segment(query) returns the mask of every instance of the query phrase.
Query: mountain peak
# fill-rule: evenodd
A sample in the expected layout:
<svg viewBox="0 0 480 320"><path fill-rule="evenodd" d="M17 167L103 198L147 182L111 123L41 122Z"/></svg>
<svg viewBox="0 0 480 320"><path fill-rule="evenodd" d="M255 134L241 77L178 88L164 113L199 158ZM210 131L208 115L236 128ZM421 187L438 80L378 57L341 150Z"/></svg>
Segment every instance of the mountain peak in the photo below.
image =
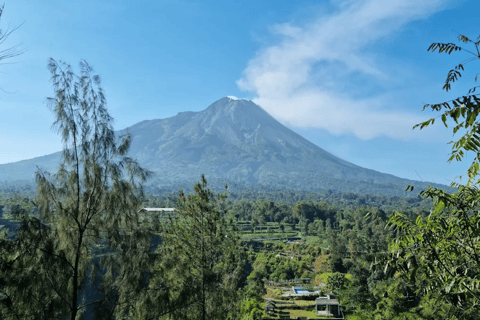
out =
<svg viewBox="0 0 480 320"><path fill-rule="evenodd" d="M247 110L252 111L257 109L262 110L260 106L257 105L252 101L248 99L233 97L235 96L226 96L210 104L208 108L203 111L207 114L228 114L235 113L239 112L248 114Z"/></svg>
<svg viewBox="0 0 480 320"><path fill-rule="evenodd" d="M360 167L339 158L313 144L284 126L251 100L227 96L214 102L203 111L193 112L181 112L171 118L144 121L127 128L132 136L132 146L128 154L138 160L141 165L160 174L151 185L177 185L182 181L194 182L204 173L209 179L287 188L312 189L326 188L353 191L387 193L397 188L399 193L403 192L402 186L416 183ZM60 152L48 156L0 166L0 181L12 181L22 179L32 179L37 165L53 173L57 170L60 159ZM122 134L125 130L117 133Z"/></svg>
<svg viewBox="0 0 480 320"><path fill-rule="evenodd" d="M224 99L226 98L230 100L237 101L237 100L252 101L249 99L243 98L239 98L235 96L228 96L221 98Z"/></svg>

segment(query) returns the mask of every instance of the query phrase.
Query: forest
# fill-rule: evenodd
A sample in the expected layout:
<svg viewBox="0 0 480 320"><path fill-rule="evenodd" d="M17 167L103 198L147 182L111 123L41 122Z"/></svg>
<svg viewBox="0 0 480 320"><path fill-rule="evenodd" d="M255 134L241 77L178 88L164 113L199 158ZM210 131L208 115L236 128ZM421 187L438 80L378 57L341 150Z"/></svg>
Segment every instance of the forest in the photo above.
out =
<svg viewBox="0 0 480 320"><path fill-rule="evenodd" d="M130 136L115 137L100 79L86 61L80 61L80 75L75 74L70 65L51 59L48 65L55 95L47 100L55 119L53 126L59 133L64 144L62 162L56 174L37 170L35 189L7 186L0 192L0 319L268 319L306 317L315 318L316 297L329 294L339 301L341 317L348 319L477 319L480 311L480 217L478 212L480 159L479 102L474 86L466 95L451 101L424 106L442 114L417 125L421 129L430 126L439 118L446 127L448 121L454 122L453 133L463 133L452 145L451 161L462 161L467 153L475 153L465 185L452 184L453 192L431 187L419 191L408 185L409 197L323 191L315 192L284 190L243 190L212 192L204 175L188 192L156 192L143 187L153 174L127 155L131 142ZM433 43L428 50L449 54L463 49L452 43ZM462 63L448 73L444 88L447 92L464 70ZM472 58L478 59L479 42L460 35L459 40L475 48ZM174 211L148 210L143 208L174 208ZM296 290L308 293L299 296Z"/></svg>
<svg viewBox="0 0 480 320"><path fill-rule="evenodd" d="M386 226L386 220L396 208L410 217L427 216L432 208L432 201L418 197L405 198L369 195L343 194L327 197L323 194L302 194L289 191L272 193L257 199L246 191L232 196L227 193L213 195L204 180L195 187L195 192L188 195L146 194L140 207L155 208L176 207L183 216L160 214L157 221L150 221L154 217L137 217L152 234L160 235L162 244L157 246L154 252L145 252L144 271L148 270L155 282L144 283L144 288L139 288L147 296L135 299L138 304L143 298L155 303L155 307L150 305L147 309L152 317L163 314L172 318L195 318L205 312L206 318L223 319L257 319L266 316L263 297L267 294L266 282L309 278L311 287L322 280L340 297L345 314L373 313L384 299L378 290L387 290L389 276L379 277L369 266L376 258L384 257L388 249L388 242L396 233ZM31 235L26 224L40 219L36 200L17 193L12 194L4 190L0 204L4 220L11 223L4 228L11 234L17 232L17 239L8 241L12 244L21 240L26 251L39 244L25 243ZM205 286L205 306L195 311L183 307L187 301L197 301L202 281L192 276L197 272L208 270L211 281ZM165 291L159 296L148 296L148 288L160 280ZM4 285L4 314L8 315L8 297L17 295L11 286ZM129 317L142 319L147 317L140 308L130 306ZM91 244L90 258L94 261L100 249L102 240ZM339 286L331 284L337 274L348 275L348 279ZM224 270L225 262L215 257L220 251L222 255L230 254L229 269ZM224 277L237 274L230 287L222 288ZM204 259L214 259L213 268L191 263L195 261L200 263ZM201 253L202 245L198 240L206 240L204 244L213 251L204 257ZM22 314L18 318L53 317L46 310L46 316ZM93 302L81 289L77 294L84 299L86 305ZM36 265L41 262L36 260L35 265L48 274L49 265ZM219 296L226 300L223 308L217 311ZM296 258L291 260L277 257L293 253ZM84 284L91 296L95 290L88 283ZM193 209L204 205L203 216ZM150 249L152 244L135 240L137 245L141 243ZM110 312L122 306L104 306ZM48 306L35 303L35 307L38 311ZM201 233L196 236L194 232L206 232L209 236L203 239ZM95 313L94 308L86 306L86 313ZM124 270L133 276L136 266L131 266L131 270ZM288 244L288 239L302 239L296 243ZM22 299L40 299L29 294ZM198 221L204 221L205 229L199 227ZM367 214L374 214L378 219L368 218ZM358 292L363 292L364 299L358 298ZM39 234L34 241L44 241ZM332 276L330 281L321 278ZM130 281L139 281L135 276ZM176 289L169 292L169 286ZM86 282L90 276L84 275ZM225 241L225 234L230 241Z"/></svg>

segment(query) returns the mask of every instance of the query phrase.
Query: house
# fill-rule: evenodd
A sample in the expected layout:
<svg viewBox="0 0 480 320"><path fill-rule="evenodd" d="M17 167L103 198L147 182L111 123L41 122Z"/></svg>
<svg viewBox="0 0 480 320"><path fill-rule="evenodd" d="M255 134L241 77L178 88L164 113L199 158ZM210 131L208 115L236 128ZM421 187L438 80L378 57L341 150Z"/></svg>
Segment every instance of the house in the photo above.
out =
<svg viewBox="0 0 480 320"><path fill-rule="evenodd" d="M315 304L316 312L318 316L335 316L335 317L340 315L340 305L337 299L332 295L328 295L325 297L320 297L316 299Z"/></svg>

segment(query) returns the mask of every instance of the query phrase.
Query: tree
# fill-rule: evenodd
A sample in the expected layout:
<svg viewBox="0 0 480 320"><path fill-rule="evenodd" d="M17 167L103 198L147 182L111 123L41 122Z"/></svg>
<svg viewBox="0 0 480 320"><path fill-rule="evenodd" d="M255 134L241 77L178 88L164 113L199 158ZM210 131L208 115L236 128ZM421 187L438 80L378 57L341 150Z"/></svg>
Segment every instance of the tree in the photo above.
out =
<svg viewBox="0 0 480 320"><path fill-rule="evenodd" d="M347 280L344 274L337 272L335 272L328 277L326 285L328 290L329 290L334 293L338 294L341 290L345 289L349 282L348 278Z"/></svg>
<svg viewBox="0 0 480 320"><path fill-rule="evenodd" d="M242 317L241 319L244 320L255 320L260 319L263 317L264 313L264 309L262 306L262 297L258 298L255 298L257 297L242 301L242 305L241 308L240 313Z"/></svg>
<svg viewBox="0 0 480 320"><path fill-rule="evenodd" d="M26 50L21 48L21 44L14 46L0 51L0 60L3 60L11 58L19 55L25 52L25 51ZM2 45L14 31L15 31L20 27L17 27L9 31L8 29L4 31L0 29L0 45ZM4 4L0 6L0 20L3 13L4 8Z"/></svg>
<svg viewBox="0 0 480 320"><path fill-rule="evenodd" d="M266 289L264 281L267 277L265 266L263 266L253 270L247 278L247 284L242 290L242 298L240 311L239 316L235 317L244 320L256 320L262 318L264 314L264 301L262 295L266 294Z"/></svg>
<svg viewBox="0 0 480 320"><path fill-rule="evenodd" d="M433 104L425 104L423 110L430 108L438 112L445 110L441 115L418 124L413 127L422 129L430 125L434 124L435 120L440 117L445 127L448 127L447 121L450 117L455 123L453 130L454 135L460 130L465 129L465 134L456 141L452 141L452 153L449 159L449 162L453 160L460 161L462 160L466 152L474 152L475 156L468 171L468 175L469 179L467 185L478 184L479 180L474 180L478 175L480 168L480 124L477 119L480 111L480 97L474 93L480 86L474 86L468 90L467 94L452 100ZM458 39L464 43L471 44L474 46L474 51L468 50L452 43L433 43L428 49L428 51L451 54L452 52L461 51L468 52L471 56L453 68L448 73L443 89L448 92L451 88L451 84L455 82L461 77L464 70L464 65L475 60L480 60L480 36L474 41L463 35L459 35ZM477 82L479 73L475 77L475 82Z"/></svg>
<svg viewBox="0 0 480 320"><path fill-rule="evenodd" d="M386 268L396 272L407 281L420 283L420 290L424 295L448 304L445 308L448 318L465 319L477 319L480 312L480 221L479 205L480 195L478 173L479 175L480 145L480 123L478 119L480 98L474 94L478 86L473 86L466 95L446 102L425 105L423 109L430 108L435 111L443 111L440 117L445 127L449 118L455 122L453 129L454 135L461 129L466 133L453 143L450 161L454 160L461 161L466 152L474 152L475 156L468 170L468 180L467 185L451 184L459 189L454 193L430 187L419 194L425 198L434 199L434 210L425 218L419 216L414 220L398 212L390 217L389 224L397 230L398 236L391 244L389 249L390 255ZM469 62L480 59L480 36L476 42L460 34L460 42L474 45L474 51L470 51L451 43L433 43L427 50L450 54L455 51L465 51L472 56L456 66L448 73L443 89L449 92L452 83L458 80L464 70L464 65ZM421 129L433 124L436 118L432 118L415 126Z"/></svg>
<svg viewBox="0 0 480 320"><path fill-rule="evenodd" d="M376 282L376 287L373 291L377 296L381 294L381 296L376 306L376 310L373 312L375 320L389 319L396 320L407 320L433 319L420 313L421 309L417 307L418 302L409 282L405 282L400 278L392 278L387 281ZM434 319L443 318L444 314L439 312L437 307Z"/></svg>
<svg viewBox="0 0 480 320"><path fill-rule="evenodd" d="M146 286L144 273L151 258L150 247L151 230L143 227L139 221L139 211L143 196L142 184L151 174L126 155L129 149L131 140L128 134L117 141L112 126L113 118L108 114L106 101L99 76L93 74L93 68L84 61L80 61L81 75L75 75L70 65L50 59L48 66L51 73L55 97L46 99L56 119L53 126L61 135L64 146L62 162L57 173L52 175L39 169L36 174L37 190L36 205L40 214L23 213L21 227L14 241L9 247L0 278L5 279L0 288L3 294L1 311L2 318L30 318L41 319L66 318L77 319L91 305L105 318L110 318L117 314L123 314L131 308L135 294ZM98 299L93 302L87 291L97 291Z"/></svg>
<svg viewBox="0 0 480 320"><path fill-rule="evenodd" d="M424 192L422 196L435 198L435 208L432 213L425 218L419 217L413 220L397 212L390 219L390 223L400 234L389 247L391 254L388 267L398 272L408 281L421 283L421 292L426 295L432 293L436 298L448 302L452 307L450 317L457 317L461 319L475 319L480 311L480 237L480 219L478 203L480 196L480 191L472 187L461 186L457 192L450 194L442 190L430 188Z"/></svg>
<svg viewBox="0 0 480 320"><path fill-rule="evenodd" d="M155 303L160 309L150 308L149 312L153 316L160 314L167 314L179 319L225 319L234 318L239 312L239 302L238 287L240 279L243 275L243 268L245 261L245 257L239 243L239 238L232 222L224 220L228 209L224 206L226 194L213 194L207 187L206 179L203 175L201 181L194 186L194 194L186 195L180 190L175 213L170 215L163 225L162 230L162 243L157 250L161 260L157 261L154 278L150 290L154 292L160 288L167 288L167 296L161 300L168 302L165 306ZM148 299L155 302L155 298Z"/></svg>

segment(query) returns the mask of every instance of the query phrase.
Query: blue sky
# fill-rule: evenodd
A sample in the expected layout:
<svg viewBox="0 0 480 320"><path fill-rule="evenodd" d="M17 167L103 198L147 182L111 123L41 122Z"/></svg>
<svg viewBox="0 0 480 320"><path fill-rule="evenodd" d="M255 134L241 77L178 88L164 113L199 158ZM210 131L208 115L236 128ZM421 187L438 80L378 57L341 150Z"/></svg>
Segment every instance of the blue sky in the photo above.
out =
<svg viewBox="0 0 480 320"><path fill-rule="evenodd" d="M116 121L115 129L121 129L146 119L170 117L182 111L200 111L223 96L232 95L253 100L285 125L326 150L357 165L406 178L447 184L466 172L469 155L463 163L447 163L453 133L439 124L423 130L411 130L414 124L436 115L428 111L421 111L424 104L449 100L467 92L478 69L478 61L467 65L464 77L447 93L441 90L448 70L468 56L463 52L449 56L426 52L431 42L455 42L459 33L474 38L479 37L478 20L480 2L473 0L345 0L317 1L286 0L198 1L177 0L157 1L48 1L16 0L6 2L0 25L2 30L24 24L9 37L0 50L21 43L27 52L0 65L0 115L0 164L52 153L61 149L60 139L50 128L53 118L44 101L53 93L46 64L49 58L66 61L76 67L81 58L87 60L102 77L110 112Z"/></svg>

